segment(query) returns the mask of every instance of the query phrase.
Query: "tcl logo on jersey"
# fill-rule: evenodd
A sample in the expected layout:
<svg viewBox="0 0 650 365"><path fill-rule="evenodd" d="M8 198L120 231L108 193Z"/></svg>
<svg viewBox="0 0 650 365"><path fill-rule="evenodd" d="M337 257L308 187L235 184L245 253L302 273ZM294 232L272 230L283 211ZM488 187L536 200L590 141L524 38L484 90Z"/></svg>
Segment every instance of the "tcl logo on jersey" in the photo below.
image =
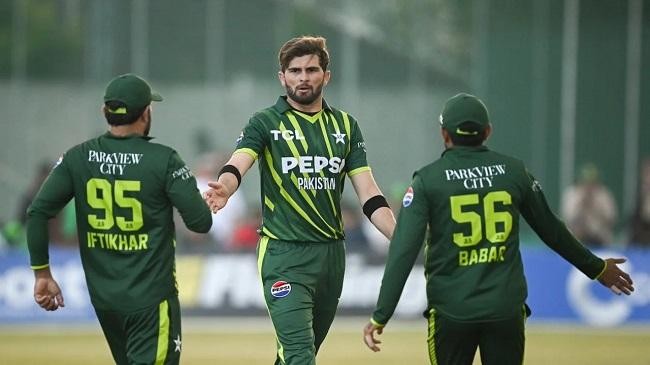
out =
<svg viewBox="0 0 650 365"><path fill-rule="evenodd" d="M285 281L277 281L272 285L271 290L271 295L276 298L282 298L288 296L291 291L291 284Z"/></svg>
<svg viewBox="0 0 650 365"><path fill-rule="evenodd" d="M300 173L319 173L326 168L332 173L340 173L345 165L345 160L338 157L329 158L321 156L299 156L299 158L291 157L282 157L281 161L282 167L282 172L285 174L297 167Z"/></svg>
<svg viewBox="0 0 650 365"><path fill-rule="evenodd" d="M279 140L280 136L285 140L303 140L306 138L297 130L270 130L274 140L277 141Z"/></svg>

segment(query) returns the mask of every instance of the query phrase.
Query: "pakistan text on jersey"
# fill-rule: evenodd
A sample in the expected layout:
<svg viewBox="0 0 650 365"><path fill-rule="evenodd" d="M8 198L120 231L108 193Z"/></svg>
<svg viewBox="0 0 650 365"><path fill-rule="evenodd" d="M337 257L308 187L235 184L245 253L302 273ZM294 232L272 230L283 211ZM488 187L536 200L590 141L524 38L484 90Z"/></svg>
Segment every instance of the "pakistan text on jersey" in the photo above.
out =
<svg viewBox="0 0 650 365"><path fill-rule="evenodd" d="M148 249L148 234L121 234L98 232L87 232L87 244L89 248L98 248L117 251L140 251Z"/></svg>
<svg viewBox="0 0 650 365"><path fill-rule="evenodd" d="M506 166L502 164L497 165L481 166L477 166L469 168L453 169L449 169L445 170L445 173L447 181L463 181L463 186L467 189L476 189L493 186L493 176L504 175L506 172Z"/></svg>
<svg viewBox="0 0 650 365"><path fill-rule="evenodd" d="M138 165L144 154L132 153L123 153L119 152L113 153L107 153L102 151L88 150L88 161L93 162L100 163L100 171L102 174L113 175L123 175L125 167L128 165Z"/></svg>
<svg viewBox="0 0 650 365"><path fill-rule="evenodd" d="M469 266L477 264L484 264L496 262L501 262L505 261L506 245L491 245L493 246L477 249L460 250L458 256L459 260L458 262L459 266Z"/></svg>
<svg viewBox="0 0 650 365"><path fill-rule="evenodd" d="M336 178L318 177L297 177L298 185L299 190L336 190Z"/></svg>

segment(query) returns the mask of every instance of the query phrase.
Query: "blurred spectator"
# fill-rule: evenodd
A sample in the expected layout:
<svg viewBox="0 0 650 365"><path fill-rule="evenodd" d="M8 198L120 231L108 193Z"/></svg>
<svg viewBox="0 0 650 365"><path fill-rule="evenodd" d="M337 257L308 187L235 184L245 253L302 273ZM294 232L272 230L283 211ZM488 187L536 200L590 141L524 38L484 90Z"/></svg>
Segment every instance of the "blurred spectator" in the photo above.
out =
<svg viewBox="0 0 650 365"><path fill-rule="evenodd" d="M255 252L260 237L259 232L262 220L262 211L258 208L254 208L254 211L247 213L240 221L236 222L231 239L230 251L241 252Z"/></svg>
<svg viewBox="0 0 650 365"><path fill-rule="evenodd" d="M236 249L233 245L233 235L236 227L247 219L247 210L246 203L242 191L238 190L230 199L227 205L217 213L213 215L213 222L212 227L208 234L211 240L215 242L219 251L231 251ZM225 164L227 156L217 153L206 153L199 158L199 162L194 171L198 188L202 193L208 189L207 182L216 179L219 168ZM258 236L255 241L257 243Z"/></svg>
<svg viewBox="0 0 650 365"><path fill-rule="evenodd" d="M49 174L54 165L52 161L41 161L36 167L33 178L26 191L20 196L15 214L15 218L3 224L2 231L5 239L11 246L15 247L26 248L26 240L24 226L27 217L26 212L34 197ZM76 222L74 212L74 201L72 201L54 218L49 221L50 240L52 244L63 245L77 245Z"/></svg>
<svg viewBox="0 0 650 365"><path fill-rule="evenodd" d="M10 247L10 244L8 240L5 236L6 236L5 229L6 224L4 222L0 221L0 227L2 227L2 229L0 229L0 255Z"/></svg>
<svg viewBox="0 0 650 365"><path fill-rule="evenodd" d="M598 170L594 164L588 163L582 167L577 183L566 190L562 200L562 214L568 227L577 238L586 245L594 247L604 247L613 244L613 232L617 217L617 206L609 189L601 183Z"/></svg>
<svg viewBox="0 0 650 365"><path fill-rule="evenodd" d="M342 221L344 226L346 249L348 252L363 253L367 253L369 249L369 244L362 227L363 219L367 219L357 207L359 205L353 205L350 201L343 199L341 202L341 211ZM378 231L379 234L382 234Z"/></svg>
<svg viewBox="0 0 650 365"><path fill-rule="evenodd" d="M5 223L3 222L0 226L0 251L1 251L7 248L15 248L26 249L26 238L25 229L24 225L17 220L11 220Z"/></svg>
<svg viewBox="0 0 650 365"><path fill-rule="evenodd" d="M32 180L27 189L19 198L16 214L17 221L24 225L27 217L27 209L31 203L34 197L49 174L54 164L47 161L41 161L37 166Z"/></svg>
<svg viewBox="0 0 650 365"><path fill-rule="evenodd" d="M640 174L639 181L637 204L632 217L631 224L631 232L630 243L636 245L650 247L650 159L647 159L643 162Z"/></svg>

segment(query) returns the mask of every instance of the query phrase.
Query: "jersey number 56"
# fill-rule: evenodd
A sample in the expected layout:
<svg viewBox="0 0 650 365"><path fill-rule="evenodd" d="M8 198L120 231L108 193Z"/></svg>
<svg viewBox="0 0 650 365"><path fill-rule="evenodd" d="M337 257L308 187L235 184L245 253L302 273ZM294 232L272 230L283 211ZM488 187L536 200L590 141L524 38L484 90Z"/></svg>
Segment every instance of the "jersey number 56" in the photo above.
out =
<svg viewBox="0 0 650 365"><path fill-rule="evenodd" d="M453 242L460 247L467 247L477 245L482 239L484 234L488 241L492 243L498 243L506 241L510 234L512 227L512 215L507 211L495 212L495 204L500 203L504 205L508 205L512 204L512 197L507 191L494 191L489 193L484 197L482 202L483 206L484 218L474 211L463 211L463 207L470 207L479 204L479 194L471 194L450 196L451 212L452 219L456 222L462 224L470 224L470 235L465 235L460 232L453 233ZM484 220L485 233L483 227L482 220Z"/></svg>

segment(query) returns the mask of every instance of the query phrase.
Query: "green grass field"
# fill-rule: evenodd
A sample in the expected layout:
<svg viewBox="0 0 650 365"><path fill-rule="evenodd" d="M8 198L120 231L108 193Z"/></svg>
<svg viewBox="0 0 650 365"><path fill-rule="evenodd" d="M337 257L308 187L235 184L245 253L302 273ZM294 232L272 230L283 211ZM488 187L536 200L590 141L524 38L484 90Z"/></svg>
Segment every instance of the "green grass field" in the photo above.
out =
<svg viewBox="0 0 650 365"><path fill-rule="evenodd" d="M530 325L527 331L526 365L564 365L650 365L650 328L591 329L560 326L548 326ZM0 326L0 365L33 365L37 364L64 365L112 364L108 348L97 326L66 327L65 326ZM272 364L274 357L274 338L266 318L255 319L218 321L214 319L185 321L184 330L182 364L188 365L209 364L247 365ZM428 364L424 321L392 323L381 337L383 341L381 353L372 353L362 344L361 337L362 320L341 318L336 323L317 359L319 365L351 365Z"/></svg>

